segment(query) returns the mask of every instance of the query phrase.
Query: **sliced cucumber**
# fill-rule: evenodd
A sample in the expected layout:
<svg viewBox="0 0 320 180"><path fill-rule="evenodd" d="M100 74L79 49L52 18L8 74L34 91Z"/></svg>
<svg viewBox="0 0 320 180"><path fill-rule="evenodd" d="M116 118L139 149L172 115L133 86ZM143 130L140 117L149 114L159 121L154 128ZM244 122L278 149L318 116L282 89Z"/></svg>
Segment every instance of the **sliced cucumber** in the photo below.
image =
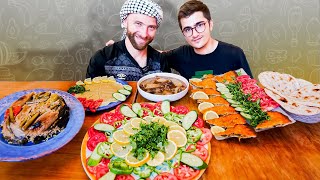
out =
<svg viewBox="0 0 320 180"><path fill-rule="evenodd" d="M230 93L227 93L223 94L226 98L227 99L232 99L233 97L234 96Z"/></svg>
<svg viewBox="0 0 320 180"><path fill-rule="evenodd" d="M226 99L229 103L234 104L240 104L240 103L231 99Z"/></svg>
<svg viewBox="0 0 320 180"><path fill-rule="evenodd" d="M123 85L123 88L129 91L132 91L132 87L129 85Z"/></svg>
<svg viewBox="0 0 320 180"><path fill-rule="evenodd" d="M242 107L242 105L240 104L231 104L232 107Z"/></svg>
<svg viewBox="0 0 320 180"><path fill-rule="evenodd" d="M222 93L226 92L230 92L228 88L226 87L217 87L217 90Z"/></svg>
<svg viewBox="0 0 320 180"><path fill-rule="evenodd" d="M104 175L100 178L98 179L101 180L114 180L116 178L116 174L113 173L110 171Z"/></svg>
<svg viewBox="0 0 320 180"><path fill-rule="evenodd" d="M98 165L102 158L102 156L98 154L98 149L102 142L101 142L98 144L97 145L92 153L89 158L87 164L89 166L94 166Z"/></svg>
<svg viewBox="0 0 320 180"><path fill-rule="evenodd" d="M118 92L124 95L130 95L131 93L132 92L125 89L119 89Z"/></svg>
<svg viewBox="0 0 320 180"><path fill-rule="evenodd" d="M208 166L202 159L197 156L190 153L184 153L186 152L182 153L181 158L181 162L182 162L187 165L195 169L198 169L199 170L207 168Z"/></svg>
<svg viewBox="0 0 320 180"><path fill-rule="evenodd" d="M120 93L113 93L112 96L116 99L120 101L125 101L126 100L126 96Z"/></svg>
<svg viewBox="0 0 320 180"><path fill-rule="evenodd" d="M166 100L162 102L161 105L161 110L163 114L165 114L169 112L170 112L170 101Z"/></svg>
<svg viewBox="0 0 320 180"><path fill-rule="evenodd" d="M120 107L120 112L125 116L133 118L131 117L137 117L137 115L131 108L126 105L124 105Z"/></svg>
<svg viewBox="0 0 320 180"><path fill-rule="evenodd" d="M235 110L238 111L243 112L247 112L247 110L241 107L236 107Z"/></svg>
<svg viewBox="0 0 320 180"><path fill-rule="evenodd" d="M103 123L99 123L94 125L94 129L101 131L103 131L108 132L106 131L111 132L115 130L114 126L107 124Z"/></svg>
<svg viewBox="0 0 320 180"><path fill-rule="evenodd" d="M140 103L135 103L133 104L132 105L132 109L137 115L139 111L139 110L143 108L141 107Z"/></svg>
<svg viewBox="0 0 320 180"><path fill-rule="evenodd" d="M216 86L219 88L226 88L226 85L225 85L221 83L216 83Z"/></svg>
<svg viewBox="0 0 320 180"><path fill-rule="evenodd" d="M240 113L245 119L250 120L252 119L252 116L251 115L244 112L240 112Z"/></svg>
<svg viewBox="0 0 320 180"><path fill-rule="evenodd" d="M189 112L183 117L182 121L182 125L185 130L188 130L196 120L198 116L196 110L195 112L194 110Z"/></svg>

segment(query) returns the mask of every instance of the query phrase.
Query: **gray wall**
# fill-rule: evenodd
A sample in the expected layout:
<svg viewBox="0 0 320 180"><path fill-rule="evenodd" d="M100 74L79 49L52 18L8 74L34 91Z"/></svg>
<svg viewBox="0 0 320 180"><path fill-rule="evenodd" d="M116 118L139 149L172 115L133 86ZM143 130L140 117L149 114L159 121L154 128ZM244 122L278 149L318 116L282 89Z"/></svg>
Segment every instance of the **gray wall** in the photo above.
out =
<svg viewBox="0 0 320 180"><path fill-rule="evenodd" d="M89 59L94 52L103 47L106 41L110 39L119 40L122 31L120 27L119 10L125 0L1 0L0 5L0 80L77 80L84 79L86 69ZM319 0L206 0L205 2L210 8L214 22L213 36L219 40L229 42L241 47L245 52L255 77L262 71L269 70L284 72L320 84L320 15ZM159 29L155 41L151 44L156 48L165 50L177 47L185 43L183 36L179 30L176 18L177 10L184 1L180 0L154 0L161 5L164 10L164 22Z"/></svg>

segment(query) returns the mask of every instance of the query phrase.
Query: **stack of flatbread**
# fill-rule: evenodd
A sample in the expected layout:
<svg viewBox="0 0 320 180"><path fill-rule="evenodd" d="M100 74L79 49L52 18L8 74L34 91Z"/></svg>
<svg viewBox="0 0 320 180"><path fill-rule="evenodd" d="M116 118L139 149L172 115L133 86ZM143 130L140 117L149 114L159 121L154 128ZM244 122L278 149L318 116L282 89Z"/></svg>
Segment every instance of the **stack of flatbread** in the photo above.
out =
<svg viewBox="0 0 320 180"><path fill-rule="evenodd" d="M298 79L288 74L284 74L276 72L266 71L268 72L263 72L259 74L258 78L260 82L265 88L265 92L273 99L278 103L286 110L291 113L298 115L316 115L320 113L320 84L313 84L310 82L300 79Z"/></svg>

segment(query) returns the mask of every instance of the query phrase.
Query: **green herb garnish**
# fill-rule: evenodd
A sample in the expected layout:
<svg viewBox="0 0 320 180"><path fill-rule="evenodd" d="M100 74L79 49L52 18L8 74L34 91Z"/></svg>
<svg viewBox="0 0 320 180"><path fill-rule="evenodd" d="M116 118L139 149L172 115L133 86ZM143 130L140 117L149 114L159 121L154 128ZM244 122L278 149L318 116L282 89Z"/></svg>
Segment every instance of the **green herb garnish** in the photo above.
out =
<svg viewBox="0 0 320 180"><path fill-rule="evenodd" d="M241 89L241 83L230 83L226 85L231 94L233 95L232 100L239 102L244 109L245 109L247 114L251 115L252 118L249 121L251 126L255 127L262 121L270 119L266 112L262 111L260 107L260 100L253 102L249 100L251 96L251 94L244 94Z"/></svg>
<svg viewBox="0 0 320 180"><path fill-rule="evenodd" d="M68 93L72 93L70 94L74 93L77 94L82 93L86 91L84 86L80 85L77 85L73 86L68 89Z"/></svg>
<svg viewBox="0 0 320 180"><path fill-rule="evenodd" d="M147 150L150 154L152 158L160 151L165 152L165 147L168 143L167 136L168 131L168 127L164 125L154 122L152 122L149 124L140 123L140 131L134 135L130 136L130 143L133 148L132 151L137 159L140 160L144 158L146 152Z"/></svg>

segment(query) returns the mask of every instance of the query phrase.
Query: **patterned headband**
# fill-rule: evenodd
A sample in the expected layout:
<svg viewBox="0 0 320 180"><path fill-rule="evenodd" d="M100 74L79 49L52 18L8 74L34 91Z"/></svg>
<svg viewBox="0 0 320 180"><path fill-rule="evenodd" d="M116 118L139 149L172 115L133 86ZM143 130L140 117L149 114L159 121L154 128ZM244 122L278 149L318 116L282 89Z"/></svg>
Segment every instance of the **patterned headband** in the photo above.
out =
<svg viewBox="0 0 320 180"><path fill-rule="evenodd" d="M148 15L148 16L156 18L157 22L157 24L159 27L163 19L163 12L161 7L157 4L151 0L127 0L123 5L120 11L121 26L123 27L123 22L127 17L128 15L132 13Z"/></svg>

